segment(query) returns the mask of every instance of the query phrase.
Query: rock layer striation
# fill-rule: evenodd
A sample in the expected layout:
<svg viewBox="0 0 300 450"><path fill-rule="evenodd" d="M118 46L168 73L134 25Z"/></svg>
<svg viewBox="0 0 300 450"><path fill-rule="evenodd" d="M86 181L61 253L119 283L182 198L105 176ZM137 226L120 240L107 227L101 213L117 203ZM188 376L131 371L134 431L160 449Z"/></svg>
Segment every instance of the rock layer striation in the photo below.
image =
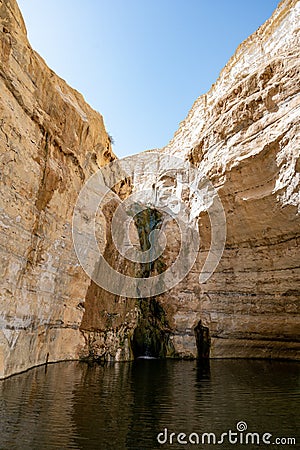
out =
<svg viewBox="0 0 300 450"><path fill-rule="evenodd" d="M115 158L101 115L90 108L79 93L72 89L52 71L48 68L44 61L29 45L23 20L15 1L1 0L0 5L0 170L0 275L1 279L0 302L0 378L44 362L78 358L85 341L79 330L83 314L83 304L90 281L81 268L74 252L71 234L72 215L77 196L85 180L101 166Z"/></svg>
<svg viewBox="0 0 300 450"><path fill-rule="evenodd" d="M300 141L299 137L300 97L299 93L300 79L299 53L300 43L300 1L284 1L279 4L272 17L241 45L222 71L217 81L207 94L197 99L186 119L181 124L173 139L163 151L186 158L211 180L217 188L226 213L227 235L225 251L216 272L207 282L198 287L196 277L192 274L171 293L175 307L175 341L179 341L184 353L188 348L188 338L184 336L184 327L193 330L198 319L209 329L211 340L211 357L268 357L299 358L299 301L300 261L299 257L300 205L299 182ZM200 227L202 235L202 253L209 249L208 224L204 217ZM190 351L195 355L195 347Z"/></svg>

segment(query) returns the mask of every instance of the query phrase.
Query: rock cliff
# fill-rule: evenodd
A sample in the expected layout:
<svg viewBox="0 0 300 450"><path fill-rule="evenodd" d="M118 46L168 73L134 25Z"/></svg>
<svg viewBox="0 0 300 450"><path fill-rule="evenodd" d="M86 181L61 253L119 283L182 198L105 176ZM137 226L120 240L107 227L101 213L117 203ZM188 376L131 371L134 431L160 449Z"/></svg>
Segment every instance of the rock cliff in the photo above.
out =
<svg viewBox="0 0 300 450"><path fill-rule="evenodd" d="M29 45L23 20L15 1L0 0L1 31L0 62L0 176L1 187L0 200L0 264L1 280L0 303L0 378L44 362L77 358L85 340L79 330L83 314L83 302L90 282L78 263L73 247L71 232L72 213L77 196L85 180L101 166L115 158L101 115L91 109L80 94L70 87L52 71L47 66L44 61Z"/></svg>
<svg viewBox="0 0 300 450"><path fill-rule="evenodd" d="M175 331L174 340L184 353L188 351L195 355L193 331L198 319L209 331L211 342L211 357L271 357L294 358L299 357L299 301L300 261L299 256L300 204L299 183L300 141L299 137L300 95L299 37L300 1L282 1L271 18L241 45L222 71L218 79L207 94L197 99L186 119L180 126L173 139L163 151L187 158L209 177L217 188L226 212L227 236L225 251L217 270L210 279L199 287L196 277L192 273L168 295L164 295L163 302L169 304L171 295ZM209 239L206 230L209 225L204 217L201 226L203 254L209 249ZM185 330L191 330L191 348Z"/></svg>
<svg viewBox="0 0 300 450"><path fill-rule="evenodd" d="M204 283L199 284L199 277L211 243L211 227L208 215L198 208L190 191L182 191L182 199L193 213L190 225L200 230L200 250L194 266L187 276L170 291L147 298L127 298L107 292L86 276L75 255L71 233L72 215L78 194L85 181L100 168L115 159L101 115L90 108L81 96L50 70L42 59L29 45L23 20L15 0L0 0L1 35L0 88L0 177L1 181L0 208L1 307L0 312L0 378L45 362L84 357L111 359L129 359L147 353L157 356L202 357L250 357L299 358L298 318L300 293L299 234L299 187L300 171L299 134L300 86L299 63L299 33L300 1L283 0L272 17L240 46L208 93L197 100L169 144L159 152L157 171L161 176L155 183L142 170L153 161L152 152L146 152L131 179L125 179L115 188L121 200L141 186L161 192L165 189L173 189L189 162L212 182L223 204L227 225L227 236L223 256L214 274ZM100 227L100 238L107 260L119 270L134 276L149 276L160 273L173 262L180 249L179 234L175 222L169 221L164 229L168 243L165 254L151 266L127 263L117 254L110 234ZM148 207L135 221L135 238L145 252L149 247L148 235L163 219L157 211ZM171 176L165 155L180 157L184 161L181 169ZM109 222L116 207L112 201L102 213Z"/></svg>

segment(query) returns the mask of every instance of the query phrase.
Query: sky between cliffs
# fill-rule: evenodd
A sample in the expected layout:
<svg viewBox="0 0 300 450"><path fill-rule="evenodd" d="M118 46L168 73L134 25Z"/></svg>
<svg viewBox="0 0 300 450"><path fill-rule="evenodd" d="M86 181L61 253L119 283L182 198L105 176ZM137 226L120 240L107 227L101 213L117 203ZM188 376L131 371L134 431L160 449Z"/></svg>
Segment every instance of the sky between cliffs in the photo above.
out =
<svg viewBox="0 0 300 450"><path fill-rule="evenodd" d="M198 96L206 92L218 77L220 71L234 52L237 46L269 18L278 4L277 0L83 0L17 0L25 20L31 45L38 51L52 69L72 86L82 93L89 104L103 115L106 128L115 140L114 151L120 157L166 145Z"/></svg>

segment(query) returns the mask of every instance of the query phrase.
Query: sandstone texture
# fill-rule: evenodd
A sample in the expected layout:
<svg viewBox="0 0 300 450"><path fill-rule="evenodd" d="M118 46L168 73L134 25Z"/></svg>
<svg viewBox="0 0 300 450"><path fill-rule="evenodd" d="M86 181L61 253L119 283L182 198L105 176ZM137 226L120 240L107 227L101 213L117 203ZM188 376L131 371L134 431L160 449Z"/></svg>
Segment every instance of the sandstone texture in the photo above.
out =
<svg viewBox="0 0 300 450"><path fill-rule="evenodd" d="M90 108L79 94L49 69L43 60L29 45L23 20L15 0L0 0L1 37L0 84L0 278L0 379L47 361L86 358L105 360L127 360L143 355L165 357L236 357L299 358L300 204L299 184L300 174L299 128L300 96L299 36L300 24L300 1L285 0L279 4L272 17L239 47L207 94L198 98L169 144L157 152L143 152L131 175L121 173L114 189L120 201L137 192L141 192L140 202L146 209L135 217L131 240L145 252L152 246L148 235L155 229L164 230L167 243L165 252L151 264L130 262L118 254L108 226L119 202L112 198L103 208L96 233L107 261L118 271L133 277L150 277L159 275L174 263L180 250L180 231L174 219L164 222L165 216L157 210L147 192L151 191L163 199L178 192L188 211L184 217L186 230L199 231L200 247L195 263L186 277L167 292L137 298L107 292L88 277L80 265L73 247L71 227L74 208L81 188L92 174L115 159L101 115ZM221 260L213 275L203 283L198 283L211 245L211 219L188 186L194 181L200 185L203 174L215 188L204 202L209 208L219 195L224 208L227 235ZM100 278L102 269L100 264L94 268ZM207 192L207 185L201 185L202 193ZM157 168L149 171L154 159ZM196 169L191 173L188 168L190 164Z"/></svg>
<svg viewBox="0 0 300 450"><path fill-rule="evenodd" d="M196 350L193 338L193 330L199 320L209 329L212 357L268 357L299 358L299 338L300 258L299 254L300 208L299 180L300 148L299 130L300 102L299 88L300 84L299 50L300 46L300 1L282 1L271 18L241 45L220 74L219 78L207 94L197 99L186 119L181 124L173 139L163 151L186 158L211 180L217 188L226 213L227 235L225 251L216 272L207 282L199 286L197 264L187 278L170 293L165 295L162 300L173 308L172 316L174 321L174 343L177 348L195 355ZM203 217L200 226L203 257L209 246L208 221ZM190 338L184 330L191 330Z"/></svg>
<svg viewBox="0 0 300 450"><path fill-rule="evenodd" d="M85 180L102 165L114 159L109 138L105 130L102 117L88 106L81 95L69 86L46 66L44 61L29 45L23 20L15 1L0 0L0 149L0 275L1 279L0 304L0 378L44 362L78 358L85 341L79 330L83 314L83 304L90 281L81 268L74 252L71 234L72 213L77 196Z"/></svg>

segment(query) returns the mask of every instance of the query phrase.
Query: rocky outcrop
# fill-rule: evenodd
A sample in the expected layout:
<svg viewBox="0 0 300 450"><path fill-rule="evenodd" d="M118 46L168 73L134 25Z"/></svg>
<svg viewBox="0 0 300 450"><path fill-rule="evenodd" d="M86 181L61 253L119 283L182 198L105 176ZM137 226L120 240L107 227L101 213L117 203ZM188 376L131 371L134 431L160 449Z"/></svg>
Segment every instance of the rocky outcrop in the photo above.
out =
<svg viewBox="0 0 300 450"><path fill-rule="evenodd" d="M109 138L105 130L101 115L90 108L79 93L72 89L49 68L38 54L32 50L28 42L24 23L15 1L0 0L1 33L0 50L0 177L1 183L0 206L0 264L1 280L0 303L0 378L44 362L78 358L85 341L79 330L83 314L83 303L90 281L80 267L73 249L71 234L71 224L74 205L78 194L85 180L102 165L114 159Z"/></svg>
<svg viewBox="0 0 300 450"><path fill-rule="evenodd" d="M190 163L213 184L223 204L227 226L227 235L223 256L214 274L203 283L198 283L211 243L211 228L209 216L199 205L190 189L182 189L180 196L190 213L186 219L187 229L199 230L200 249L193 267L185 278L168 291L149 297L131 298L107 292L86 276L75 255L71 234L72 215L78 194L85 181L102 166L115 159L101 116L87 105L82 97L49 69L28 43L25 26L15 1L0 0L1 34L0 97L0 173L1 183L0 206L1 311L0 322L0 378L48 361L83 358L114 360L130 359L146 354L163 357L248 357L299 358L299 342L297 332L300 292L299 229L299 113L300 107L299 84L299 33L300 1L289 0L282 1L271 18L240 46L208 93L197 100L169 144L160 151L156 166L157 176L155 182L146 173L153 160L153 152L144 153L132 176L121 181L114 189L121 199L138 190L152 190L162 197L175 190L185 177L186 165ZM129 263L117 253L108 227L100 226L100 245L108 262L117 270L133 277L150 277L161 273L176 260L180 247L180 233L172 219L163 227L164 216L144 196L145 212L135 218L135 242L146 252L150 246L149 235L156 228L163 228L168 243L164 254L152 264ZM118 204L112 200L102 211L105 221L110 222ZM168 164L168 157L181 157L183 165L172 172Z"/></svg>

